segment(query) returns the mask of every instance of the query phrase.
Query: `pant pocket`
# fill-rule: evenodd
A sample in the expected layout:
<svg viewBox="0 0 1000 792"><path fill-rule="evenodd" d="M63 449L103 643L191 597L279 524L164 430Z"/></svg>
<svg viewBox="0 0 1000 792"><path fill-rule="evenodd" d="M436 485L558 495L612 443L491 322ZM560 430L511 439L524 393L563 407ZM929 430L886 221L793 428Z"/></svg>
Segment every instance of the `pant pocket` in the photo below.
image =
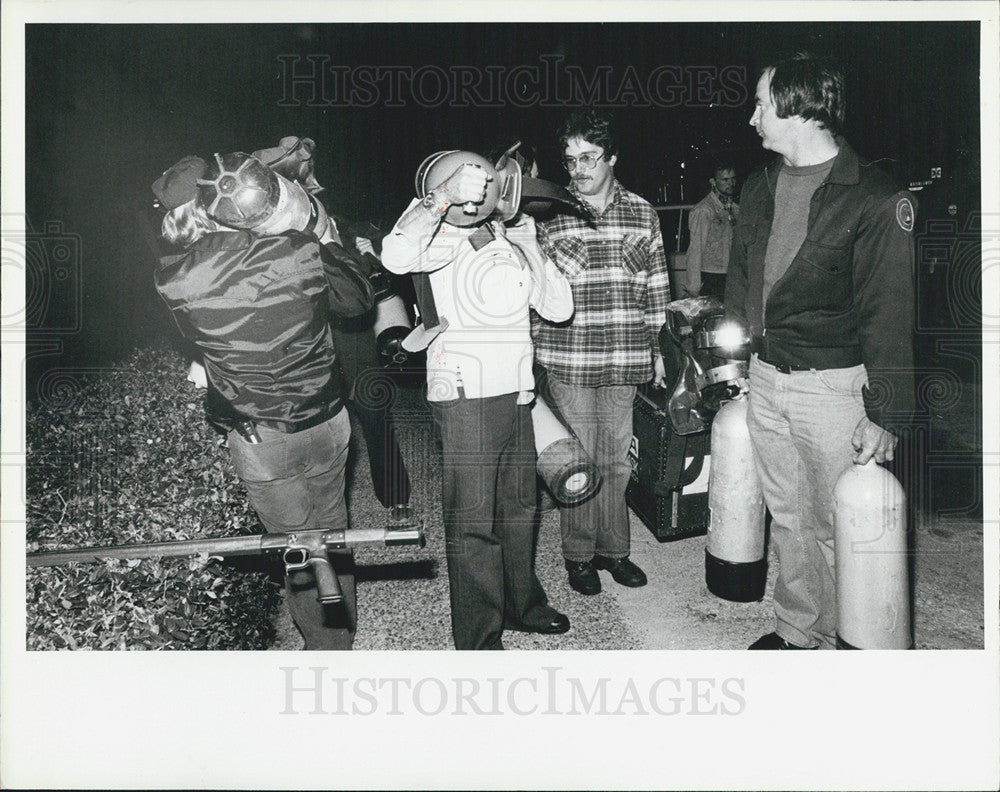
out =
<svg viewBox="0 0 1000 792"><path fill-rule="evenodd" d="M810 372L818 383L828 391L841 396L849 396L861 400L862 387L868 383L866 368L862 365L853 367L837 369L814 370Z"/></svg>
<svg viewBox="0 0 1000 792"><path fill-rule="evenodd" d="M289 475L287 468L287 453L286 436L269 431L266 436L262 434L263 442L252 444L243 439L236 431L229 432L228 442L232 461L238 476L245 482L265 482L283 478Z"/></svg>

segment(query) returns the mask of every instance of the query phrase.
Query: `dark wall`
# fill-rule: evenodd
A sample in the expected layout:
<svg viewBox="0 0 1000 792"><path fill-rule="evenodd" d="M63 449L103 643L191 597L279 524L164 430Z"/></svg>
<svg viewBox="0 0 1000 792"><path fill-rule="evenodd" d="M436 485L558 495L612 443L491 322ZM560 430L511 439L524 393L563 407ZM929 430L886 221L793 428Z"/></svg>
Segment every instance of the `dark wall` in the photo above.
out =
<svg viewBox="0 0 1000 792"><path fill-rule="evenodd" d="M174 333L152 286L159 217L150 210L152 180L183 154L270 147L288 133L317 140L317 174L337 212L389 226L409 200L415 168L428 153L445 148L485 149L500 140L532 139L540 146L542 175L562 180L552 133L567 105L580 104L580 96L558 95L531 104L532 81L511 78L492 102L425 105L405 90L393 107L383 86L368 107L363 94L342 102L334 82L323 85L316 102L306 102L309 86L288 90L288 59L302 72L312 55L357 76L359 67L469 66L484 74L489 66L509 78L517 65L575 68L586 79L607 78L595 95L617 107L621 142L618 175L625 184L655 200L659 185L680 179L679 162L688 163L686 200L696 200L703 188L704 164L713 149L736 150L744 170L765 157L748 122L758 67L775 52L805 45L833 52L845 62L849 87L848 135L864 156L893 159L886 166L904 180L923 178L933 164L950 168L964 155L979 170L978 24L972 23L770 24L226 25L222 26L32 25L26 31L26 157L28 221L37 235L62 233L79 244L69 281L54 279L51 250L40 258L39 291L44 293L29 342L58 339L64 352L33 359L35 373L50 365L107 363L141 341ZM687 77L701 69L715 70L716 101L706 101L678 88L670 102L647 102L629 86L630 68L640 82L664 64L679 68ZM82 314L77 315L76 288L80 287Z"/></svg>

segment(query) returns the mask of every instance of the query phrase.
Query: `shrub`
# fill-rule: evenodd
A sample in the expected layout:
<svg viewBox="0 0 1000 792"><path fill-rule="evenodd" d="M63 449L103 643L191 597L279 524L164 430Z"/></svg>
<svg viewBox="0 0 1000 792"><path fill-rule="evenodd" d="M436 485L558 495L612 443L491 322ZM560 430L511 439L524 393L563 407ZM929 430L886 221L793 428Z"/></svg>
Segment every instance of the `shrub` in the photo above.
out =
<svg viewBox="0 0 1000 792"><path fill-rule="evenodd" d="M26 407L28 552L86 546L198 539L259 533L260 525L230 464L224 441L205 421L201 394L186 379L186 361L175 351L165 347L139 350L116 368L50 372L40 383L38 397ZM274 640L273 616L280 595L264 564L235 564L203 556L188 558L116 560L27 569L27 645L29 649L77 648L102 649L263 649Z"/></svg>

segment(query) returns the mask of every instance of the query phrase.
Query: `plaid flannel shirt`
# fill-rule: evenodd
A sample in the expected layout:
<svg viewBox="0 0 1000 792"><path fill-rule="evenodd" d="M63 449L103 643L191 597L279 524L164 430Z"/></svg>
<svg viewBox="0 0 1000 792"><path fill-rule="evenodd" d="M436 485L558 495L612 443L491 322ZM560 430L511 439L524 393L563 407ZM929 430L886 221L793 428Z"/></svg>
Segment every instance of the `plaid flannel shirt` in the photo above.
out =
<svg viewBox="0 0 1000 792"><path fill-rule="evenodd" d="M599 217L590 221L564 214L539 224L539 243L571 283L575 312L569 322L553 323L534 315L532 325L537 361L562 381L582 386L641 384L652 379L652 354L659 354L658 334L666 318L666 305L670 300L668 272L658 218L650 203L624 188L615 180L613 200Z"/></svg>

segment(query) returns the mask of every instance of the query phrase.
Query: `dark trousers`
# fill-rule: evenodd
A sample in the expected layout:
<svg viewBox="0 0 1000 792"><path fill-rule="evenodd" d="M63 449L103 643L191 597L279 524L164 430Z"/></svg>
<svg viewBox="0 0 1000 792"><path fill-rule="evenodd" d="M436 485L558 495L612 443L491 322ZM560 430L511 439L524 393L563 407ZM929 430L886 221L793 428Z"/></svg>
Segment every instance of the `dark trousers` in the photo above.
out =
<svg viewBox="0 0 1000 792"><path fill-rule="evenodd" d="M379 501L386 507L408 504L410 496L410 482L395 434L390 408L395 391L395 384L389 374L378 364L375 339L369 316L353 320L343 320L332 325L333 336L337 359L343 382L347 384L348 407L360 424L367 448L374 491Z"/></svg>
<svg viewBox="0 0 1000 792"><path fill-rule="evenodd" d="M713 296L723 302L724 297L726 273L711 273L701 272L702 286L699 295L704 297Z"/></svg>
<svg viewBox="0 0 1000 792"><path fill-rule="evenodd" d="M349 408L359 422L367 449L374 492L381 504L386 507L408 504L410 496L410 482L397 440L390 412L378 406L373 407L364 400L356 398L347 402Z"/></svg>
<svg viewBox="0 0 1000 792"><path fill-rule="evenodd" d="M502 649L502 629L529 629L549 623L556 612L547 605L547 598L534 570L534 530L536 515L536 457L530 407L516 404L516 393L494 397L429 403L442 435L443 463L443 504L453 637L456 649Z"/></svg>
<svg viewBox="0 0 1000 792"><path fill-rule="evenodd" d="M602 483L596 494L587 501L561 510L562 551L566 560L573 562L590 561L596 553L609 558L626 558L630 551L630 525L625 493L632 473L628 455L633 435L633 406L636 390L635 385L579 386L563 382L550 373L548 377L548 388L563 417L601 473Z"/></svg>

